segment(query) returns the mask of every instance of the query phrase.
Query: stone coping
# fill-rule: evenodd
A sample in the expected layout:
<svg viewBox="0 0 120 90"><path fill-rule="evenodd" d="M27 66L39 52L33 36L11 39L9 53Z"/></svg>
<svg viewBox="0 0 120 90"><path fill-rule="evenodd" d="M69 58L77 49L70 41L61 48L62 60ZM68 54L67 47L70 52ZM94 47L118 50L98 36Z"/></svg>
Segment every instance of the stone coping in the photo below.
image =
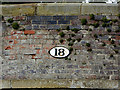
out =
<svg viewBox="0 0 120 90"><path fill-rule="evenodd" d="M119 7L118 9L118 4L114 4L98 3L33 3L29 4L15 4L1 5L2 9L2 14L5 16L11 16L26 15L79 15L83 14L81 15L88 14L97 14L112 15L118 15Z"/></svg>
<svg viewBox="0 0 120 90"><path fill-rule="evenodd" d="M118 89L119 87L119 81L113 80L91 80L87 79L89 80L84 79L82 80L83 79L77 80L61 79L54 80L52 79L39 79L37 80L2 80L2 88L97 88L101 89L99 88L106 89Z"/></svg>

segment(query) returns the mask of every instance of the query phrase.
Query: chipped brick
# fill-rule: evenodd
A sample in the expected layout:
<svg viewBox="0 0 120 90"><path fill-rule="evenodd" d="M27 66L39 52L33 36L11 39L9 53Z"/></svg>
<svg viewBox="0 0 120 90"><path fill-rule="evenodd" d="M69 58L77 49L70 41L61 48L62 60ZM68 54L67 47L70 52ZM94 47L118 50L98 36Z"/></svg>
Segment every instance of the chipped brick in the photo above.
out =
<svg viewBox="0 0 120 90"><path fill-rule="evenodd" d="M5 50L9 50L13 48L11 46L7 46L6 48L5 46Z"/></svg>
<svg viewBox="0 0 120 90"><path fill-rule="evenodd" d="M35 34L35 31L33 30L26 30L25 29L24 34Z"/></svg>

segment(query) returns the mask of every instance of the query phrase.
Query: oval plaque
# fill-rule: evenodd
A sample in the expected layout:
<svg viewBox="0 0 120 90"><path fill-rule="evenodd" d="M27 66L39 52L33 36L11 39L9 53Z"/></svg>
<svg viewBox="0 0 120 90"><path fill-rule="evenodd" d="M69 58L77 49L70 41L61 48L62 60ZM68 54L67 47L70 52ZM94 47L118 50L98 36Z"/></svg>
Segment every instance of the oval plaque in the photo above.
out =
<svg viewBox="0 0 120 90"><path fill-rule="evenodd" d="M55 46L57 47L53 47L53 48L49 50L49 54L54 57L57 58L63 58L67 57L70 53L70 52L67 48L60 46Z"/></svg>

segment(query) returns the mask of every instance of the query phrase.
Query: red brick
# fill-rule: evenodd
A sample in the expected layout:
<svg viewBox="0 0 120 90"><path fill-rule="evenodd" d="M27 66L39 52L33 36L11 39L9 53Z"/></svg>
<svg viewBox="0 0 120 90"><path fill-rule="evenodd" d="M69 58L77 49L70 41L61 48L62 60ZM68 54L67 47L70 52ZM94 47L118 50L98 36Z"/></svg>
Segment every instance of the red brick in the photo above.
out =
<svg viewBox="0 0 120 90"><path fill-rule="evenodd" d="M96 79L96 75L91 75L87 77L89 78L87 79Z"/></svg>
<svg viewBox="0 0 120 90"><path fill-rule="evenodd" d="M33 54L32 57L32 59L35 59L35 56L37 55Z"/></svg>
<svg viewBox="0 0 120 90"><path fill-rule="evenodd" d="M17 37L15 36L11 36L11 39L17 39Z"/></svg>
<svg viewBox="0 0 120 90"><path fill-rule="evenodd" d="M35 34L35 31L33 30L26 30L25 29L24 34Z"/></svg>
<svg viewBox="0 0 120 90"><path fill-rule="evenodd" d="M27 47L23 46L20 46L21 49L25 49Z"/></svg>
<svg viewBox="0 0 120 90"><path fill-rule="evenodd" d="M17 44L19 42L16 40L14 40L14 44Z"/></svg>
<svg viewBox="0 0 120 90"><path fill-rule="evenodd" d="M116 36L116 40L120 40L120 36Z"/></svg>
<svg viewBox="0 0 120 90"><path fill-rule="evenodd" d="M80 66L80 68L90 68L87 66Z"/></svg>
<svg viewBox="0 0 120 90"><path fill-rule="evenodd" d="M50 46L46 45L48 46L44 45L44 49L50 50L52 48L56 46L54 45L48 45Z"/></svg>
<svg viewBox="0 0 120 90"><path fill-rule="evenodd" d="M111 44L111 42L107 40L102 41L107 44Z"/></svg>
<svg viewBox="0 0 120 90"><path fill-rule="evenodd" d="M46 56L45 58L44 56L44 59L48 59L50 58Z"/></svg>
<svg viewBox="0 0 120 90"><path fill-rule="evenodd" d="M44 54L48 54L46 49L43 49L42 52Z"/></svg>
<svg viewBox="0 0 120 90"><path fill-rule="evenodd" d="M26 18L23 16L17 16L12 19L16 20L24 20Z"/></svg>
<svg viewBox="0 0 120 90"><path fill-rule="evenodd" d="M11 34L12 35L16 34L16 31L12 31Z"/></svg>
<svg viewBox="0 0 120 90"><path fill-rule="evenodd" d="M42 38L42 35L32 35L33 40L35 38Z"/></svg>
<svg viewBox="0 0 120 90"><path fill-rule="evenodd" d="M39 48L36 52L36 54L40 54L40 51L39 53L40 49Z"/></svg>
<svg viewBox="0 0 120 90"><path fill-rule="evenodd" d="M37 35L37 38L42 38L42 35Z"/></svg>
<svg viewBox="0 0 120 90"><path fill-rule="evenodd" d="M15 55L10 55L9 60L13 60L17 59Z"/></svg>
<svg viewBox="0 0 120 90"><path fill-rule="evenodd" d="M13 48L11 46L7 46L6 48L5 46L5 50L9 50Z"/></svg>
<svg viewBox="0 0 120 90"><path fill-rule="evenodd" d="M10 36L5 36L5 40L10 40Z"/></svg>

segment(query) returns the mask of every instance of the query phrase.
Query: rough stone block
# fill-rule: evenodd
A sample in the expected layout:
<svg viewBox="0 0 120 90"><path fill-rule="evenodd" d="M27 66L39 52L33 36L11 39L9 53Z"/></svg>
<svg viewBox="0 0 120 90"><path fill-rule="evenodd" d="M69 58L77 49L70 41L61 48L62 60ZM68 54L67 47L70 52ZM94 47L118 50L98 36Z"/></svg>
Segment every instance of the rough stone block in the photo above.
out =
<svg viewBox="0 0 120 90"><path fill-rule="evenodd" d="M53 20L65 20L65 16L53 16Z"/></svg>
<svg viewBox="0 0 120 90"><path fill-rule="evenodd" d="M37 15L53 15L51 16L56 15L79 15L80 13L80 6L81 4L80 3L76 3L72 4L67 3L61 4L63 3L48 3L50 4L47 3L45 4L38 4L37 11Z"/></svg>
<svg viewBox="0 0 120 90"><path fill-rule="evenodd" d="M68 21L58 21L58 24L70 24L70 23L69 19Z"/></svg>
<svg viewBox="0 0 120 90"><path fill-rule="evenodd" d="M26 5L22 4L24 5L10 5L12 6L4 5L2 8L3 13L2 11L3 15L8 16L17 16L26 14L29 15L34 15L35 8L35 4L24 4Z"/></svg>
<svg viewBox="0 0 120 90"><path fill-rule="evenodd" d="M57 24L57 21L46 21L48 22L44 22L47 24Z"/></svg>
<svg viewBox="0 0 120 90"><path fill-rule="evenodd" d="M97 14L98 13L99 14L108 15L115 14L113 15L118 15L118 5L116 4L112 4L98 3L86 3L82 5L81 14L84 14L82 15L87 14Z"/></svg>

